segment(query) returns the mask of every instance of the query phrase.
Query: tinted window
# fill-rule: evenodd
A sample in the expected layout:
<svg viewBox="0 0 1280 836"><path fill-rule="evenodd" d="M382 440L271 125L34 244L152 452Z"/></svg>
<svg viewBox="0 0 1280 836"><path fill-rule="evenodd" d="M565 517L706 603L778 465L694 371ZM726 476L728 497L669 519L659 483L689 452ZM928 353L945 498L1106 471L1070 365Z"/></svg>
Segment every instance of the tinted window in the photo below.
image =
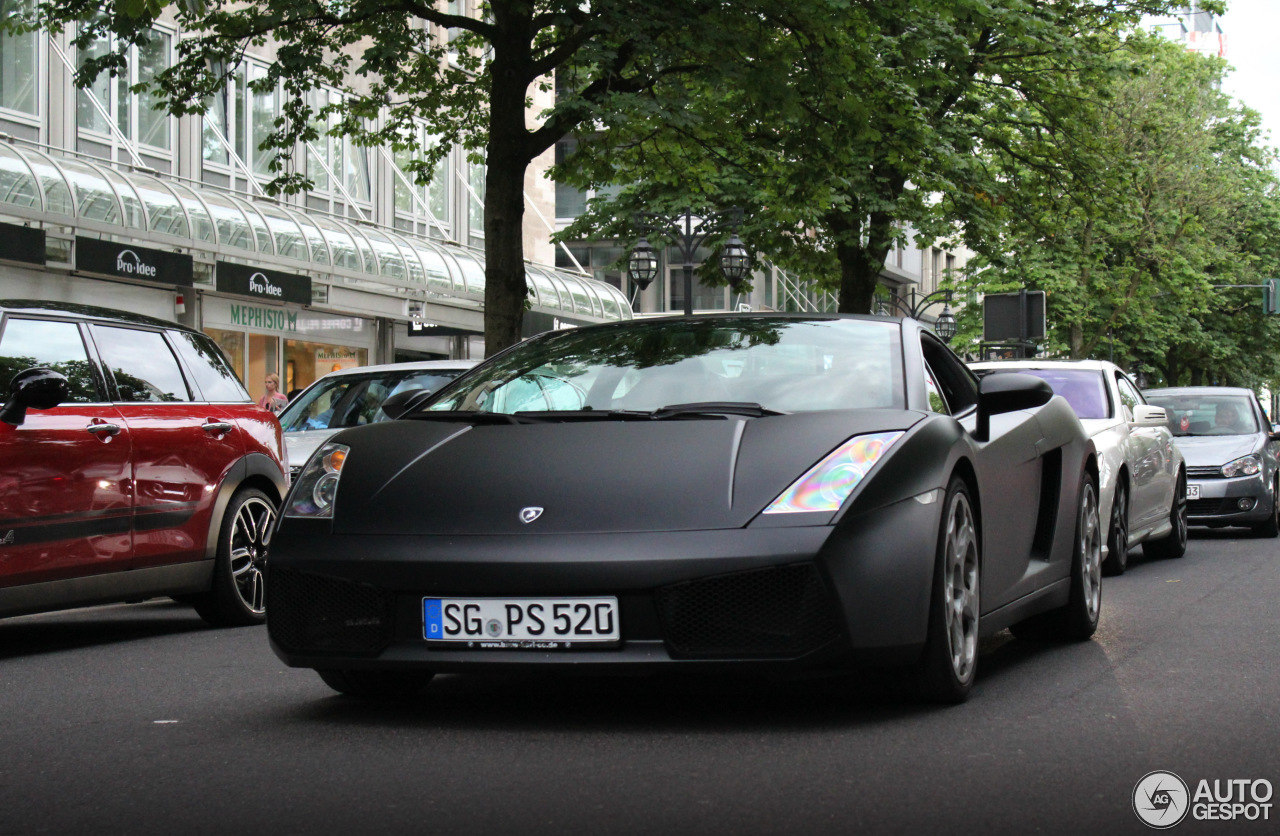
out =
<svg viewBox="0 0 1280 836"><path fill-rule="evenodd" d="M927 362L924 366L926 388L930 411L941 414L950 414L946 401L941 392L935 380L933 372Z"/></svg>
<svg viewBox="0 0 1280 836"><path fill-rule="evenodd" d="M251 399L213 341L209 338L185 332L169 332L173 343L187 366L205 401L217 402L245 402Z"/></svg>
<svg viewBox="0 0 1280 836"><path fill-rule="evenodd" d="M982 370L981 374L1010 373L1026 374L1038 377L1049 383L1055 394L1063 397L1080 419L1111 418L1110 398L1106 390L1106 379L1104 373L1098 370L1051 368L1040 369L1020 368Z"/></svg>
<svg viewBox="0 0 1280 836"><path fill-rule="evenodd" d="M1171 432L1176 436L1214 436L1250 434L1260 431L1251 404L1253 400L1253 395L1216 392L1185 394L1166 394L1158 390L1148 390L1145 397L1149 403L1165 408Z"/></svg>
<svg viewBox="0 0 1280 836"><path fill-rule="evenodd" d="M1136 389L1125 379L1117 374L1117 382L1121 401L1124 407L1126 419L1132 421L1134 408L1142 403L1142 400Z"/></svg>
<svg viewBox="0 0 1280 836"><path fill-rule="evenodd" d="M76 323L9 318L0 341L0 401L7 399L11 380L15 374L31 367L47 367L64 375L68 380L70 391L70 402L100 402L105 400L99 392L96 375L81 337L79 328Z"/></svg>
<svg viewBox="0 0 1280 836"><path fill-rule="evenodd" d="M116 382L119 400L123 402L160 402L189 401L190 397L177 361L161 333L120 327L96 326L94 333L101 353Z"/></svg>
<svg viewBox="0 0 1280 836"><path fill-rule="evenodd" d="M453 370L415 370L405 369L363 374L335 375L324 378L291 403L279 417L285 432L315 429L335 429L360 425L387 419L380 411L381 403L391 395L410 390L436 391L462 372Z"/></svg>
<svg viewBox="0 0 1280 836"><path fill-rule="evenodd" d="M452 386L429 408L508 413L529 404L532 411L564 409L652 411L669 405L716 401L755 403L780 412L903 407L900 327L895 323L820 317L802 319L745 316L627 323L621 326L560 331L520 344L459 385Z"/></svg>

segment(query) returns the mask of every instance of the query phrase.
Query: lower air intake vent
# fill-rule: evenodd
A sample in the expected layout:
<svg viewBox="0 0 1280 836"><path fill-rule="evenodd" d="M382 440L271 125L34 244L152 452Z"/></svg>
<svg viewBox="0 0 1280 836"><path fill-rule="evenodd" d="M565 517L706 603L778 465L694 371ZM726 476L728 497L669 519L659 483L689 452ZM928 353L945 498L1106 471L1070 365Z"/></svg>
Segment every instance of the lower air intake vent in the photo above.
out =
<svg viewBox="0 0 1280 836"><path fill-rule="evenodd" d="M267 589L268 630L272 639L286 651L305 653L315 652L378 653L389 644L392 633L393 595L371 586L285 569L269 570Z"/></svg>
<svg viewBox="0 0 1280 836"><path fill-rule="evenodd" d="M657 589L656 600L667 643L675 655L703 657L797 657L829 643L841 635L834 604L813 564L798 564L711 577Z"/></svg>

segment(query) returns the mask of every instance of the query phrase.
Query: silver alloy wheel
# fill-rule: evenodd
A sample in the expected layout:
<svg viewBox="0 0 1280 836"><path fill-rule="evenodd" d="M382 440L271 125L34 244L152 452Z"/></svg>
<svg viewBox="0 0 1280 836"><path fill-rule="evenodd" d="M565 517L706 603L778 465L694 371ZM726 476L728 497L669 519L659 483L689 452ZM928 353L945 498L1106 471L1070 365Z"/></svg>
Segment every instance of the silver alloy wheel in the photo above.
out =
<svg viewBox="0 0 1280 836"><path fill-rule="evenodd" d="M976 533L971 506L966 495L959 492L953 495L948 514L943 584L945 621L952 668L957 679L963 683L971 679L975 669L978 635L979 595L979 561Z"/></svg>
<svg viewBox="0 0 1280 836"><path fill-rule="evenodd" d="M255 614L265 613L265 588L263 571L270 531L277 513L270 503L256 496L251 496L241 505L236 514L230 535L230 568L236 591L243 605Z"/></svg>
<svg viewBox="0 0 1280 836"><path fill-rule="evenodd" d="M1096 621L1099 615L1101 599L1101 549L1102 539L1100 530L1098 506L1094 487L1091 481L1086 479L1082 493L1079 530L1078 529L1081 578L1086 610L1090 621Z"/></svg>

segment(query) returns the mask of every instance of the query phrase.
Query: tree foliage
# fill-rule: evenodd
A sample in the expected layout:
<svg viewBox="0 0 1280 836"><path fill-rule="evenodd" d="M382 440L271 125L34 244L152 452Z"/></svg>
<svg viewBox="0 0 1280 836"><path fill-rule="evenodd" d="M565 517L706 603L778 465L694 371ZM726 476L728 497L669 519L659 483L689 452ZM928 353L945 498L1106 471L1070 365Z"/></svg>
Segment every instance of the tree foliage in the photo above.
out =
<svg viewBox="0 0 1280 836"><path fill-rule="evenodd" d="M973 288L990 292L1027 287L1049 291L1049 350L1077 358L1114 356L1120 364L1153 370L1152 378L1168 384L1221 382L1257 385L1276 378L1280 366L1272 353L1257 350L1280 337L1280 322L1263 314L1261 289L1220 287L1259 284L1280 270L1280 205L1272 152L1262 147L1258 114L1236 105L1220 90L1225 62L1196 55L1161 39L1135 36L1127 41L1120 76L1078 116L1077 138L1062 153L1054 171L1025 166L1014 154L991 153L988 163L1023 196L1006 210L1000 232L980 242Z"/></svg>

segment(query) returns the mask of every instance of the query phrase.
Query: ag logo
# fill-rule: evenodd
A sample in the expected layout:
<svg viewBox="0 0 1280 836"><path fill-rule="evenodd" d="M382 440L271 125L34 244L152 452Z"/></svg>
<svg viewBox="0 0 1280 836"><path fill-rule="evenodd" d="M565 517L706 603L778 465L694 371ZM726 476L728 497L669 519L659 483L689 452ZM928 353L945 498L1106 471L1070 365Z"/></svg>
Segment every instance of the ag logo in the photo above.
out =
<svg viewBox="0 0 1280 836"><path fill-rule="evenodd" d="M1144 776L1134 788L1132 801L1135 813L1145 824L1156 829L1165 829L1173 827L1182 821L1188 812L1190 799L1187 786L1183 780L1174 773L1163 771L1153 771Z"/></svg>
<svg viewBox="0 0 1280 836"><path fill-rule="evenodd" d="M0 540L0 545L12 545L15 541L15 533L13 530L9 530Z"/></svg>
<svg viewBox="0 0 1280 836"><path fill-rule="evenodd" d="M520 512L519 517L522 523L528 524L538 519L542 514L544 509L540 507L525 507Z"/></svg>

